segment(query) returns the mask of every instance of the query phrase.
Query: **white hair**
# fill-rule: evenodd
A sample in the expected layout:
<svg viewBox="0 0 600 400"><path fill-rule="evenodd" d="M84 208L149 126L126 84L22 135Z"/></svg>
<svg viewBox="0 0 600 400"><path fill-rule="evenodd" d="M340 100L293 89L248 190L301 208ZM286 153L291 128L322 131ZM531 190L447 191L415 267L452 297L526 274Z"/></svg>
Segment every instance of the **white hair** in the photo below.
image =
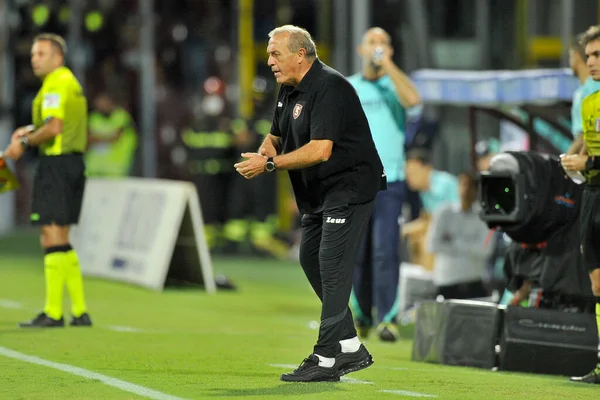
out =
<svg viewBox="0 0 600 400"><path fill-rule="evenodd" d="M300 27L292 25L283 25L272 30L268 35L271 38L276 35L283 34L289 34L288 45L288 49L294 53L303 48L306 52L306 56L308 59L317 58L317 53L316 46L309 32L306 30Z"/></svg>

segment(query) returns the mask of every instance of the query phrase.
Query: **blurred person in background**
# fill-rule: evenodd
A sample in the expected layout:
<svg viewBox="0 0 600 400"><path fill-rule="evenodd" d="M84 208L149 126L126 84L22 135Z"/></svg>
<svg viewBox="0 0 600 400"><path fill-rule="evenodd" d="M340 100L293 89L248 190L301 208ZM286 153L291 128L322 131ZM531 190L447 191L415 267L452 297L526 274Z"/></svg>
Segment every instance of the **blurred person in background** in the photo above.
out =
<svg viewBox="0 0 600 400"><path fill-rule="evenodd" d="M186 160L187 171L199 194L204 223L204 229L209 247L213 252L217 249L221 241L223 227L227 219L227 205L230 196L231 180L233 176L233 170L232 165L235 159L234 134L231 127L231 120L219 107L212 110L207 108L208 115L196 115L192 122L182 129L181 140L187 153Z"/></svg>
<svg viewBox="0 0 600 400"><path fill-rule="evenodd" d="M10 145L4 153L7 158L18 160L29 146L39 147L40 159L35 176L31 220L34 225L41 226L41 245L44 250L44 266L46 285L46 303L43 312L29 322L22 323L19 327L64 327L63 308L63 291L65 284L70 295L72 304L72 315L71 326L91 326L92 322L88 314L84 296L83 282L77 255L69 241L70 225L78 223L83 197L85 182L83 153L87 143L87 102L81 86L75 76L65 65L66 44L63 38L54 34L41 34L35 37L31 53L31 63L35 75L44 82L34 101L32 108L33 122L31 126L18 128L12 136Z"/></svg>
<svg viewBox="0 0 600 400"><path fill-rule="evenodd" d="M393 51L389 34L381 28L374 27L366 32L357 50L363 61L363 68L361 72L349 77L350 82L356 90L367 118L376 147L385 169L387 178L387 190L379 192L376 196L373 212L359 255L354 276L353 293L351 300L356 319L356 324L362 337L366 337L375 321L380 340L392 342L398 340L398 331L396 327L397 301L399 280L400 220L405 199L404 152L407 111L420 105L420 97L414 84L406 74L398 68L392 59ZM377 318L373 319L373 308Z"/></svg>
<svg viewBox="0 0 600 400"><path fill-rule="evenodd" d="M488 171L490 166L490 162L493 157L500 152L500 141L494 138L491 138L478 141L475 146L476 165L478 172Z"/></svg>
<svg viewBox="0 0 600 400"><path fill-rule="evenodd" d="M248 182L239 174L235 174L232 178L232 186L227 206L228 210L227 215L228 219L224 227L223 234L225 241L224 251L229 254L243 252L245 247L252 252L261 255L269 255L280 259L288 257L289 245L275 234L278 228L276 202L277 192L277 174L268 174L261 179ZM239 118L233 121L232 128L235 135L234 143L237 154L252 152L258 149L270 131L273 112L273 97L271 92L255 92L253 93L254 109L254 116L248 120Z"/></svg>
<svg viewBox="0 0 600 400"><path fill-rule="evenodd" d="M458 181L457 177L445 171L437 170L433 166L429 151L415 148L410 150L407 154L406 158L406 179L409 186L413 190L418 191L423 205L423 209L426 214L431 215L441 206L448 203L460 203Z"/></svg>
<svg viewBox="0 0 600 400"><path fill-rule="evenodd" d="M580 213L580 235L581 251L584 263L589 270L593 293L596 298L596 318L600 343L600 247L598 241L600 230L600 142L599 138L600 126L600 111L597 105L600 100L600 92L596 91L583 99L581 107L582 112L583 147L579 155L568 155L561 158L561 164L566 171L583 171L587 179L583 195ZM585 49L586 63L591 77L596 81L600 81L600 25L589 27L581 41ZM600 363L587 375L580 377L572 377L570 381L594 384L600 384Z"/></svg>
<svg viewBox="0 0 600 400"><path fill-rule="evenodd" d="M99 93L94 100L94 107L89 116L88 129L89 133L88 142L88 149L85 155L86 170L87 176L106 178L121 178L129 176L135 157L137 146L137 135L133 119L129 113L115 102L114 96L107 93Z"/></svg>
<svg viewBox="0 0 600 400"><path fill-rule="evenodd" d="M583 136L582 106L582 101L589 95L600 90L600 82L594 80L590 75L586 62L585 46L582 41L586 33L582 33L576 36L569 49L569 65L573 73L578 79L580 84L573 94L571 110L571 130L574 140L566 154L579 154L582 150L584 141Z"/></svg>
<svg viewBox="0 0 600 400"><path fill-rule="evenodd" d="M484 246L489 228L479 217L479 210L476 203L478 190L477 185L477 177L474 173L466 172L459 175L459 188L460 204L444 204L434 211L427 235L427 248L435 257L433 273L433 283L438 287L438 294L447 299L465 299L486 297L488 293L483 280L486 274L486 260L493 252L493 245Z"/></svg>
<svg viewBox="0 0 600 400"><path fill-rule="evenodd" d="M431 151L437 132L437 128L434 123L428 122L420 117L414 120L410 117L407 127L407 137L405 140L404 155L413 148L419 148ZM407 212L403 212L403 222L409 222L419 217L422 207L422 205L419 193L411 189L405 179L404 183L405 195L405 208Z"/></svg>
<svg viewBox="0 0 600 400"><path fill-rule="evenodd" d="M369 367L373 362L372 357L357 336L351 311L348 305L352 286L352 278L359 246L369 221L376 193L386 187L385 174L371 135L368 122L355 90L340 73L325 65L318 59L316 47L309 32L299 27L286 25L269 32L268 63L281 86L271 129L257 153L243 153L245 161L235 164L237 171L248 180L279 169L288 171L302 220L302 242L300 252L300 263L312 287L322 302L321 319L318 339L313 351L294 371L282 375L281 380L295 382L338 381L342 375Z"/></svg>
<svg viewBox="0 0 600 400"><path fill-rule="evenodd" d="M425 238L432 214L444 204L460 204L458 181L456 177L448 172L437 170L433 167L428 149L414 148L407 152L405 169L407 186L412 190L418 192L423 208L419 217L404 225L402 235L408 238L411 255L411 262L420 265L430 271L433 267L433 256L427 251Z"/></svg>

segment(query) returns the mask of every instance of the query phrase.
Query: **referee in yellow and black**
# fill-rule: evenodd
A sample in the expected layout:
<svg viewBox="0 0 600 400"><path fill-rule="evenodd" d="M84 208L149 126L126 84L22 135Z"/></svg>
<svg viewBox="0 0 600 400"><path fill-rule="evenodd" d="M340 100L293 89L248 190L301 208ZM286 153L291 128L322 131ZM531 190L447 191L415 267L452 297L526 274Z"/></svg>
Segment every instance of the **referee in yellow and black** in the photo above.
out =
<svg viewBox="0 0 600 400"><path fill-rule="evenodd" d="M41 227L41 245L45 251L44 264L46 287L45 310L32 320L18 325L24 328L64 327L63 308L63 292L65 285L71 298L72 314L71 326L91 326L92 322L88 314L84 296L83 282L77 255L69 241L70 226L78 222L82 203L85 181L83 154L87 143L87 101L80 84L73 74L65 65L66 45L64 39L58 35L45 33L35 36L31 52L31 61L34 74L44 82L33 102L32 109L32 125L18 128L12 135L10 144L4 153L5 157L17 160L22 156L28 147L38 147L40 157L34 181L31 221L35 225Z"/></svg>
<svg viewBox="0 0 600 400"><path fill-rule="evenodd" d="M581 171L587 179L583 194L579 216L580 228L580 245L583 262L588 269L593 293L596 299L596 319L600 345L600 91L596 91L584 98L581 103L581 119L582 125L580 129L583 133L583 146L578 154L571 154L561 158L561 164L566 171ZM581 39L581 46L585 49L586 63L589 73L594 81L600 82L600 25L589 27ZM571 377L571 381L576 382L600 385L600 360L594 369L584 376Z"/></svg>

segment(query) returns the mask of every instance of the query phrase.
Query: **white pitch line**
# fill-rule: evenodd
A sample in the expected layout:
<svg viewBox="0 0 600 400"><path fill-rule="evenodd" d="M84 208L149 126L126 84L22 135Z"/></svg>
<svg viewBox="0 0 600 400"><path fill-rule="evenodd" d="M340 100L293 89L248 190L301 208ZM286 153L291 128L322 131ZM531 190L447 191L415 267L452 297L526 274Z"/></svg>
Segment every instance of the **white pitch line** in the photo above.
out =
<svg viewBox="0 0 600 400"><path fill-rule="evenodd" d="M298 365L292 364L269 364L269 366L277 368L291 369L295 369L299 366Z"/></svg>
<svg viewBox="0 0 600 400"><path fill-rule="evenodd" d="M341 382L343 382L351 384L374 384L374 382L352 378L344 376L343 375L340 379Z"/></svg>
<svg viewBox="0 0 600 400"><path fill-rule="evenodd" d="M111 377L67 364L58 363L46 360L41 358L20 353L0 346L0 355L21 361L39 365L51 368L88 379L100 381L106 385L150 399L157 400L185 400L182 398L167 394L142 386Z"/></svg>
<svg viewBox="0 0 600 400"><path fill-rule="evenodd" d="M1 308L12 309L20 309L24 308L23 303L17 301L4 299L0 299L0 306Z"/></svg>
<svg viewBox="0 0 600 400"><path fill-rule="evenodd" d="M142 329L133 327L123 326L107 326L108 329L113 331L120 332L140 333L149 332L149 331Z"/></svg>
<svg viewBox="0 0 600 400"><path fill-rule="evenodd" d="M402 390L380 390L379 392L385 393L396 394L403 396L412 397L417 397L436 398L440 396L421 393Z"/></svg>

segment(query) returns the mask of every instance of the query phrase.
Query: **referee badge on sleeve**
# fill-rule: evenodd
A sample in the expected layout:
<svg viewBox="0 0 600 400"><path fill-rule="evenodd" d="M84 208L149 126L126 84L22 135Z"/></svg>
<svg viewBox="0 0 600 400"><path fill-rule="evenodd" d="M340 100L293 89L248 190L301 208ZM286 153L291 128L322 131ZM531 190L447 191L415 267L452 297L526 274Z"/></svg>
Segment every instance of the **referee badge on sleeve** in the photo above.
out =
<svg viewBox="0 0 600 400"><path fill-rule="evenodd" d="M52 93L48 93L44 95L43 99L42 108L45 109L53 109L60 108L61 101L61 97L60 94Z"/></svg>
<svg viewBox="0 0 600 400"><path fill-rule="evenodd" d="M595 119L594 128L595 132L600 132L600 118L596 118L598 119Z"/></svg>

